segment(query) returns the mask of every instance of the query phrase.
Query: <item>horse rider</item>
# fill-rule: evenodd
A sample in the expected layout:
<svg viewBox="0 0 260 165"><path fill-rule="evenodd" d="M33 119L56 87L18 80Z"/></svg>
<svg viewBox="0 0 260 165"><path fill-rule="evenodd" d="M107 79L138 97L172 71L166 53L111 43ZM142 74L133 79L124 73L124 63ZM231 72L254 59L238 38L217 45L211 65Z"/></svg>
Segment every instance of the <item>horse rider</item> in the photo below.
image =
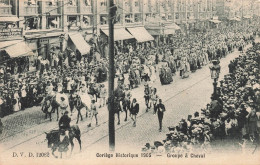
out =
<svg viewBox="0 0 260 165"><path fill-rule="evenodd" d="M150 107L150 103L151 89L148 83L145 84L144 95L146 107L146 111L147 113Z"/></svg>
<svg viewBox="0 0 260 165"><path fill-rule="evenodd" d="M68 115L68 111L65 111L65 112L61 118L60 119L58 125L59 123L59 129L61 133L63 133L70 130L70 125L71 119Z"/></svg>
<svg viewBox="0 0 260 165"><path fill-rule="evenodd" d="M118 84L118 86L115 91L114 94L115 98L116 99L114 100L119 102L121 111L123 111L123 103L122 103L125 96L125 93L123 89L123 85L122 84Z"/></svg>

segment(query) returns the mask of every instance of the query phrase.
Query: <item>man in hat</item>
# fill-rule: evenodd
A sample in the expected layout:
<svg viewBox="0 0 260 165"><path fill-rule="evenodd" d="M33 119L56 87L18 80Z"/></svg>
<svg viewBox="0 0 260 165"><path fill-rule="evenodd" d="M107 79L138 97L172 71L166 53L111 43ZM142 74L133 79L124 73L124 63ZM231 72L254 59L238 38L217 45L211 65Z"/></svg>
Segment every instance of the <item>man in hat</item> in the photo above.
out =
<svg viewBox="0 0 260 165"><path fill-rule="evenodd" d="M162 103L162 99L159 99L159 104L158 104L156 109L155 112L156 113L157 111L159 123L159 132L163 131L162 130L162 122L164 113L166 110L164 104Z"/></svg>
<svg viewBox="0 0 260 165"><path fill-rule="evenodd" d="M63 133L70 130L70 125L71 119L68 115L68 111L65 111L65 112L60 119L58 125L59 123L59 128L61 133Z"/></svg>

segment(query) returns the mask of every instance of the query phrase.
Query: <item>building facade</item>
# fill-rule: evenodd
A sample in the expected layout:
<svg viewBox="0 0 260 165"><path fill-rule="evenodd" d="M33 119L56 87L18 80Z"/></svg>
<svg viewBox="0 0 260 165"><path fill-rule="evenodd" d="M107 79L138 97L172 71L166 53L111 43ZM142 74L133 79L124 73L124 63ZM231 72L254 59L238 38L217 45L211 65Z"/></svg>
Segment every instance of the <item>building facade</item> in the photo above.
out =
<svg viewBox="0 0 260 165"><path fill-rule="evenodd" d="M69 39L68 34L75 33L80 33L87 41L95 35L99 35L108 29L108 14L109 8L108 0L22 0L0 0L0 15L1 37L1 41L11 40L23 38L29 47L37 54L46 57L53 47L64 50ZM207 27L209 21L218 16L225 16L226 8L226 0L114 0L117 10L114 20L115 28L147 27L149 32L155 35L174 33L171 29L176 28L175 23L183 29L200 28L203 26Z"/></svg>

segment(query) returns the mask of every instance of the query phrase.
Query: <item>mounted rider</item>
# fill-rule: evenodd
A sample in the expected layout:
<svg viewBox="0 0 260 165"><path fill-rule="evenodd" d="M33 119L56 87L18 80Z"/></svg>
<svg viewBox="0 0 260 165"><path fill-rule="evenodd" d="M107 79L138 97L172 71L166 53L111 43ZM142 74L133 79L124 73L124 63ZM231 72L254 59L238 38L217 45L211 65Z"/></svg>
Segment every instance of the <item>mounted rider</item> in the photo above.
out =
<svg viewBox="0 0 260 165"><path fill-rule="evenodd" d="M64 115L61 117L58 124L59 124L60 140L58 151L61 152L66 152L68 151L69 141L69 132L71 127L70 126L71 119L68 115L68 111L65 111Z"/></svg>
<svg viewBox="0 0 260 165"><path fill-rule="evenodd" d="M123 109L123 103L122 103L125 97L125 93L123 87L123 85L122 84L118 84L118 87L115 89L114 94L114 98L115 96L114 100L117 104L119 101L121 112Z"/></svg>
<svg viewBox="0 0 260 165"><path fill-rule="evenodd" d="M151 88L147 82L146 82L144 86L145 86L144 93L145 102L146 106L146 111L147 113L150 108L152 106L150 104L151 92Z"/></svg>
<svg viewBox="0 0 260 165"><path fill-rule="evenodd" d="M65 112L61 118L60 119L58 125L59 123L59 129L62 135L64 132L71 130L70 129L70 125L71 119L68 115L68 111L65 111Z"/></svg>

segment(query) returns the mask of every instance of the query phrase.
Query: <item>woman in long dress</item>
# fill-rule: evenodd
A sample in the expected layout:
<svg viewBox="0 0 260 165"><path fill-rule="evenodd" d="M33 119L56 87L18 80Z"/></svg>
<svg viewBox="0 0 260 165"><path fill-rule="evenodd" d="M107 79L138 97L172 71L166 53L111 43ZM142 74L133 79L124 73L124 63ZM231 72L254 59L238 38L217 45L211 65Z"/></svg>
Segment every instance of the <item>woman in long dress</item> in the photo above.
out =
<svg viewBox="0 0 260 165"><path fill-rule="evenodd" d="M16 102L13 107L15 113L16 112L21 110L20 99L18 92L18 89L17 89L14 94L14 98L16 101L14 102Z"/></svg>
<svg viewBox="0 0 260 165"><path fill-rule="evenodd" d="M57 90L60 94L62 92L63 88L62 82L60 82L56 85L58 86Z"/></svg>
<svg viewBox="0 0 260 165"><path fill-rule="evenodd" d="M152 65L150 67L151 77L150 75L151 82L155 83L153 82L155 82L157 78L156 77L155 67Z"/></svg>

